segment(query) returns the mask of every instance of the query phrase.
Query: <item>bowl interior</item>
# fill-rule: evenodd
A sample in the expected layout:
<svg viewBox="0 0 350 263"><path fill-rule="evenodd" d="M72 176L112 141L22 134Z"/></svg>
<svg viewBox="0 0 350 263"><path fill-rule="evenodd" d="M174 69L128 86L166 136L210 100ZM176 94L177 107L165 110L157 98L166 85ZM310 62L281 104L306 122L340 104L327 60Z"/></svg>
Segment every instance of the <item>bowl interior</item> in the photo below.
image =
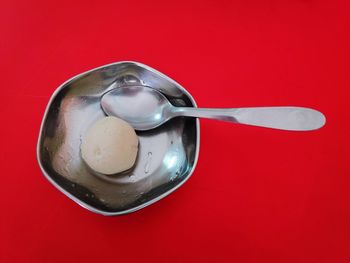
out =
<svg viewBox="0 0 350 263"><path fill-rule="evenodd" d="M130 170L121 174L113 176L98 175L89 169L83 161L80 154L80 145L85 133L92 124L99 119L105 117L100 105L100 98L106 92L112 89L136 84L149 86L162 92L174 106L196 107L194 100L186 90L174 81L154 69L136 62L120 62L97 68L81 74L67 81L58 88L52 97L45 113L39 137L37 153L40 166L45 176L60 190L72 199L89 210L106 215L114 215L126 213L137 210L162 198L180 186L192 173L197 160L199 143L199 121L193 118L175 118L159 128L149 131L137 132L139 139L139 151L135 166Z"/></svg>

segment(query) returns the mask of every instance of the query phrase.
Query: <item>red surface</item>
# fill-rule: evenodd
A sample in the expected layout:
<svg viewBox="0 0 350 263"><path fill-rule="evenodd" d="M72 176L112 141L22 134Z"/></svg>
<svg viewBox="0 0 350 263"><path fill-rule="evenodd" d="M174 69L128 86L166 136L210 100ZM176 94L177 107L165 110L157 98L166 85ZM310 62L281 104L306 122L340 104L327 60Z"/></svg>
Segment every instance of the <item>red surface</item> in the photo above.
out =
<svg viewBox="0 0 350 263"><path fill-rule="evenodd" d="M350 207L349 122L350 54L349 23L350 7L348 1L292 1L83 1L15 1L0 2L1 125L0 262L275 262L292 263L299 262L350 262ZM50 96L57 86L72 76L94 67L121 60L133 60L145 63L172 77L191 92L200 106L213 107L284 105L296 105L313 107L325 112L328 124L319 131L304 133L285 132L205 120L201 120L201 150L197 168L191 179L175 193L157 203L138 212L123 217L104 217L84 210L55 189L42 175L36 162L35 149L41 119Z"/></svg>

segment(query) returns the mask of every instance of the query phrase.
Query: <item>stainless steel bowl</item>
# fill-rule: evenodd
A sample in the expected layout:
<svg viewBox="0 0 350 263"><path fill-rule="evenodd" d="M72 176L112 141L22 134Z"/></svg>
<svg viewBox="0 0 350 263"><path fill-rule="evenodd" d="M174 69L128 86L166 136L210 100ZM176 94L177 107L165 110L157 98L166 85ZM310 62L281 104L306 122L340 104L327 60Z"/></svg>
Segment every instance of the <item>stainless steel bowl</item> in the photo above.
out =
<svg viewBox="0 0 350 263"><path fill-rule="evenodd" d="M100 106L100 99L103 94L111 89L137 84L149 86L159 90L176 106L196 107L196 103L190 94L181 86L173 80L159 72L141 63L127 61L115 63L96 68L76 76L63 83L53 94L46 109L41 126L37 147L37 156L40 167L46 178L63 193L83 207L91 211L105 215L120 215L138 210L159 200L172 192L184 183L192 174L196 165L199 149L199 120L192 118L175 118L164 125L151 131L137 132L140 144L136 163L132 170L116 176L106 176L94 174L82 160L80 153L81 140L88 128L97 120L105 116Z"/></svg>

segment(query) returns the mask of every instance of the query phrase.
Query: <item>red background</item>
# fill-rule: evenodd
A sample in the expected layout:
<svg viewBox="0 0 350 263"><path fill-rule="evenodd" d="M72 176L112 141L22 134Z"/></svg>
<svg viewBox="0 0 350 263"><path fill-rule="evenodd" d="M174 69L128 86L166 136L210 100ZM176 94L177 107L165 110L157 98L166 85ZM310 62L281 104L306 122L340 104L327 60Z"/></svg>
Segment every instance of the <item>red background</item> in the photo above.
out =
<svg viewBox="0 0 350 263"><path fill-rule="evenodd" d="M0 1L0 27L1 91L0 115L1 121L0 262L7 262L294 262L350 262L350 228L349 91L350 50L349 23L350 7L347 1L286 0L282 1L135 1ZM266 106L273 105L297 105L317 108L327 115L327 125L319 131L303 133L286 132L206 120L201 120L201 147L198 165L191 179L175 193L151 206L130 215L118 217L104 217L84 210L55 189L42 175L37 164L35 150L41 119L52 92L63 82L74 75L98 66L122 60L135 60L154 67L177 81L191 92L199 106L212 107Z"/></svg>

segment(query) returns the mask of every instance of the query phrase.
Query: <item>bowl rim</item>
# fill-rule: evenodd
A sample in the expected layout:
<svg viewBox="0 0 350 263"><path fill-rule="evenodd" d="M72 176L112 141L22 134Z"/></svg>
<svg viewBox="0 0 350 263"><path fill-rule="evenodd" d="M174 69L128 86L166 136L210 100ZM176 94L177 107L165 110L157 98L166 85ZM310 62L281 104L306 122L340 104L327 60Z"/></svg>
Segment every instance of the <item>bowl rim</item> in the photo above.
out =
<svg viewBox="0 0 350 263"><path fill-rule="evenodd" d="M69 198L75 202L82 207L92 212L103 215L108 216L113 216L126 214L137 211L150 205L162 199L170 194L176 190L186 182L192 175L196 167L198 161L200 145L200 123L198 118L196 118L196 148L194 162L191 170L189 174L178 184L157 197L142 204L135 207L120 211L111 212L102 210L94 207L88 204L76 197L72 194L63 188L51 178L49 174L45 170L41 162L40 145L42 137L42 132L47 115L50 107L53 101L57 95L68 83L73 81L87 74L100 69L115 65L124 64L133 64L139 67L144 68L160 76L165 79L174 84L183 91L190 100L194 107L198 107L194 99L190 93L182 86L174 80L164 74L153 68L149 66L139 62L125 60L127 61L122 61L111 63L91 69L76 75L70 78L57 87L55 91L52 94L48 102L41 122L38 139L36 146L36 158L42 173L48 181Z"/></svg>

